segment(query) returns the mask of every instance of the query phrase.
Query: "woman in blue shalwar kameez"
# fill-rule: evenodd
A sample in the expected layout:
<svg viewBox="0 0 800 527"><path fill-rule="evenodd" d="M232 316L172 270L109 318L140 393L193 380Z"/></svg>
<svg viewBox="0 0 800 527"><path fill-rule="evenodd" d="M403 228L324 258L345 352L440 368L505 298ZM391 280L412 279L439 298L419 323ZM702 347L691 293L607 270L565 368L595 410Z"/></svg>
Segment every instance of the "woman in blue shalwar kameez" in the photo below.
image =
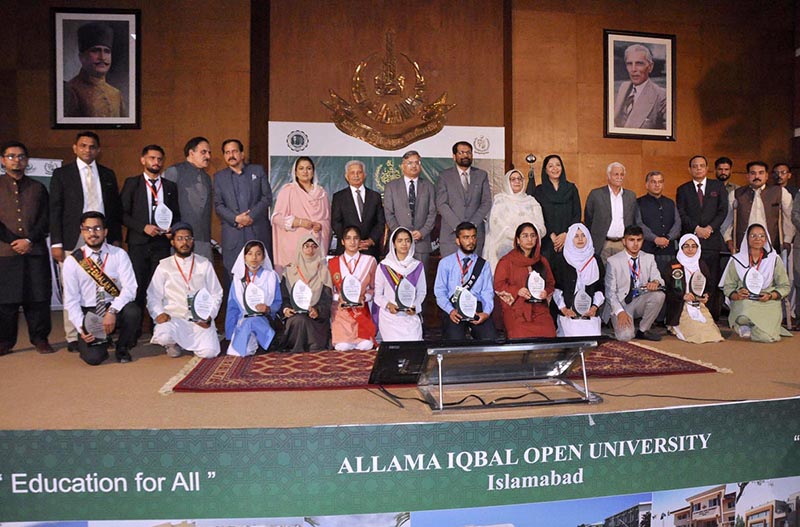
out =
<svg viewBox="0 0 800 527"><path fill-rule="evenodd" d="M269 321L280 308L282 300L278 277L261 242L253 240L247 243L237 258L232 269L232 284L228 300L225 327L226 337L231 341L226 354L237 356L246 356L255 354L259 346L264 349L268 348L275 334ZM254 306L256 313L249 313L245 306L244 295L245 287L259 287L264 295L264 302Z"/></svg>

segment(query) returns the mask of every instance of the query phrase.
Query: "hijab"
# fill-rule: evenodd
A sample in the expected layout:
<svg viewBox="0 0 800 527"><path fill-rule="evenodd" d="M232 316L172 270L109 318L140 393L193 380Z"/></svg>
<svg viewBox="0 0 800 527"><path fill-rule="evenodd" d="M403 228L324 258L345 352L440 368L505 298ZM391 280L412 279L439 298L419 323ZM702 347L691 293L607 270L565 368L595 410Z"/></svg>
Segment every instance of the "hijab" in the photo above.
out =
<svg viewBox="0 0 800 527"><path fill-rule="evenodd" d="M406 276L413 272L421 262L414 258L415 250L415 242L409 230L403 227L397 227L392 233L389 239L389 251L385 258L380 263L389 267L399 274ZM407 232L411 238L411 246L408 255L402 260L398 259L394 245L395 238L399 232Z"/></svg>
<svg viewBox="0 0 800 527"><path fill-rule="evenodd" d="M265 258L256 270L256 275L252 280L252 284L256 285L265 291L265 304L269 306L274 299L277 280L277 275L274 271L269 256L263 243L257 240L253 240L246 243L236 259L231 271L235 297L240 306L244 306L244 299L243 301L245 273L248 269L245 263L245 256L248 246L252 249L251 243L260 246Z"/></svg>
<svg viewBox="0 0 800 527"><path fill-rule="evenodd" d="M577 285L585 287L597 281L600 278L599 267L595 258L593 242L589 231L586 226L581 223L574 223L569 228L565 240L563 252L564 257L568 264L576 270L577 274ZM581 249L577 248L574 243L574 237L579 230L583 233L587 240L585 246Z"/></svg>
<svg viewBox="0 0 800 527"><path fill-rule="evenodd" d="M776 264L777 252L773 249L769 233L762 225L753 223L748 227L747 232L742 241L739 252L732 256L737 274L744 283L744 276L751 266L750 263L750 254L749 237L751 230L755 227L759 227L764 230L766 237L766 242L762 251L765 253L758 265L758 271L764 276L764 287L768 287L772 284L774 269Z"/></svg>
<svg viewBox="0 0 800 527"><path fill-rule="evenodd" d="M309 234L298 239L296 248L294 261L284 268L284 275L288 283L288 288L290 293L293 286L298 280L302 280L311 288L312 292L311 306L316 305L319 301L322 290L324 286L333 288L329 271L324 257L319 246L319 240L313 235ZM312 241L318 245L314 255L308 257L303 254L303 246L307 241Z"/></svg>
<svg viewBox="0 0 800 527"><path fill-rule="evenodd" d="M701 253L701 249L699 240L697 236L688 232L682 236L679 241L677 257L678 262L690 273L693 274L700 270L699 264ZM682 248L684 244L690 240L695 242L698 247L695 256L691 257L685 254Z"/></svg>

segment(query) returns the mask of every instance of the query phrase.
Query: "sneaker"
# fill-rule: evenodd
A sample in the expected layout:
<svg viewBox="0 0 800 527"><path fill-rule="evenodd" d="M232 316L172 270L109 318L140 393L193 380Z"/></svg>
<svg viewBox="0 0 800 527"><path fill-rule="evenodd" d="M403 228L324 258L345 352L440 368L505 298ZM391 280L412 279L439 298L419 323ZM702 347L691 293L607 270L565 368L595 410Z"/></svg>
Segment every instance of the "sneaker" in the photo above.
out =
<svg viewBox="0 0 800 527"><path fill-rule="evenodd" d="M636 334L636 338L638 339L652 341L661 341L662 337L658 334L650 330L645 331L637 330Z"/></svg>
<svg viewBox="0 0 800 527"><path fill-rule="evenodd" d="M78 342L76 341L69 341L67 344L67 348L68 352L73 352L71 353L77 352L79 351L78 346Z"/></svg>
<svg viewBox="0 0 800 527"><path fill-rule="evenodd" d="M750 326L748 325L742 325L738 326L737 331L738 335L742 338L748 339L752 337L751 336L752 331Z"/></svg>
<svg viewBox="0 0 800 527"><path fill-rule="evenodd" d="M132 358L129 351L120 348L116 351L115 355L117 362L122 363L127 363L132 362Z"/></svg>
<svg viewBox="0 0 800 527"><path fill-rule="evenodd" d="M171 344L165 347L167 355L172 358L177 358L181 356L182 355L182 351L180 347L176 344Z"/></svg>
<svg viewBox="0 0 800 527"><path fill-rule="evenodd" d="M56 351L47 341L35 344L35 348L38 353L43 354L50 354Z"/></svg>

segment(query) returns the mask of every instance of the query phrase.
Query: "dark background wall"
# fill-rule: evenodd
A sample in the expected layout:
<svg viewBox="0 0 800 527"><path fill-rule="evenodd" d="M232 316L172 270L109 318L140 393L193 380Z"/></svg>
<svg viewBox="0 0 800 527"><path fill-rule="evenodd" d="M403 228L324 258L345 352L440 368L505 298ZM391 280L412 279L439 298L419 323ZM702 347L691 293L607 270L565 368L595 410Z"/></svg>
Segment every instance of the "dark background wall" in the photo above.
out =
<svg viewBox="0 0 800 527"><path fill-rule="evenodd" d="M359 60L382 50L386 30L395 30L395 49L418 61L426 77L429 96L447 92L449 101L458 104L448 115L448 124L506 126L508 162L525 168L524 154L561 153L570 177L580 185L582 196L605 181L604 166L617 160L629 167L629 187L641 193L645 171L658 168L667 174L667 194L688 177L686 169L689 156L703 152L712 160L722 154L734 158L735 180L744 181L744 163L757 157L773 162L791 155L794 113L794 28L797 17L793 0L757 1L514 0L480 1L296 1L200 0L188 1L122 0L113 7L142 9L142 130L100 130L103 141L102 161L122 178L139 172L139 148L154 141L166 147L169 164L182 160L182 145L191 135L207 135L214 151L213 171L224 167L219 150L221 139L237 135L249 146L255 162L266 163L267 120L328 121L329 113L320 102L330 90L349 95L352 72ZM676 142L603 139L603 28L675 34L677 39L677 138ZM0 17L5 20L0 57L0 139L18 138L28 144L35 156L70 158L74 131L50 129L52 43L49 2L0 1ZM70 7L102 7L107 2L70 2Z"/></svg>

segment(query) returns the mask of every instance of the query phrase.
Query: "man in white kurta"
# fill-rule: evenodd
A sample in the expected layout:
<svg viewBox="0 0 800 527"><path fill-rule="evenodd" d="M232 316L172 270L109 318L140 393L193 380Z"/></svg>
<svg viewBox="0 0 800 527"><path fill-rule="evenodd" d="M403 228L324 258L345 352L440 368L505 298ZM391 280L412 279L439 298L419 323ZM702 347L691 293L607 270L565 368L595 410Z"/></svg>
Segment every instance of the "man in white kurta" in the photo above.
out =
<svg viewBox="0 0 800 527"><path fill-rule="evenodd" d="M188 223L178 223L172 227L173 237L171 243L176 253L161 260L155 271L147 291L147 306L155 325L151 343L165 346L168 356L179 357L183 350L192 351L197 357L210 358L217 356L220 352L219 342L213 321L217 314L222 300L223 292L211 262L207 258L193 253L193 231ZM208 320L192 322L188 298L204 288L209 291L212 298L211 313Z"/></svg>

